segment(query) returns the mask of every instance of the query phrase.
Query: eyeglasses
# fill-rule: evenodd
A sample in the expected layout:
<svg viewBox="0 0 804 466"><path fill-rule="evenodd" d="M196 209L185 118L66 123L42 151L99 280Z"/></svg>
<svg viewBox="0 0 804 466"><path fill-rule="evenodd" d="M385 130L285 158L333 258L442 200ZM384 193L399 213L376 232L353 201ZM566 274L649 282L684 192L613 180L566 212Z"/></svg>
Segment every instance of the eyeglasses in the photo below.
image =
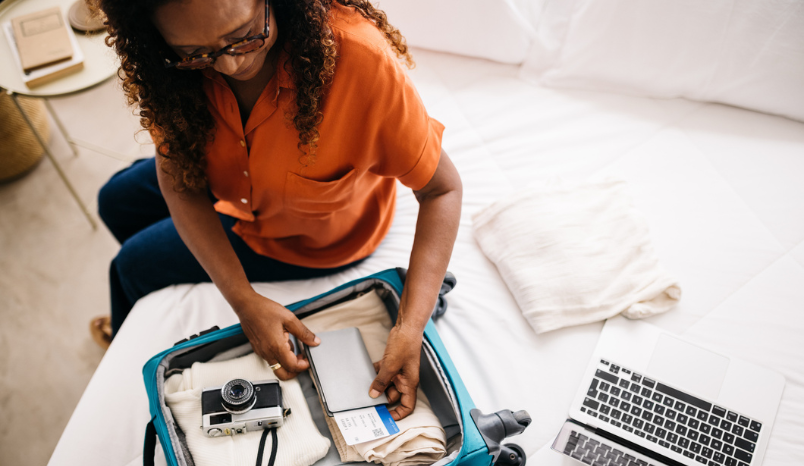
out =
<svg viewBox="0 0 804 466"><path fill-rule="evenodd" d="M235 56L247 54L255 51L261 48L266 40L269 36L269 23L270 15L269 0L265 0L265 25L262 33L254 36L249 37L229 45L213 53L198 54L175 61L165 58L165 67L187 70L198 70L212 66L217 58L224 54Z"/></svg>

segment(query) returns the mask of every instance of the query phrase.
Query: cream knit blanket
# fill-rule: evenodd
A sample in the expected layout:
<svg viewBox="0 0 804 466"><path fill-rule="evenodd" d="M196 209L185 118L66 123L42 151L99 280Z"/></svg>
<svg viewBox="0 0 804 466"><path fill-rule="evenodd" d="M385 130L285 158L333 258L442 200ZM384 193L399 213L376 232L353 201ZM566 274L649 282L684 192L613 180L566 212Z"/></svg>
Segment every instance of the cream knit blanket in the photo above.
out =
<svg viewBox="0 0 804 466"><path fill-rule="evenodd" d="M555 183L525 190L496 203L474 215L474 235L485 255L494 263L526 318L537 333L603 320L621 313L628 318L642 318L667 311L680 299L681 291L677 282L660 266L651 242L646 222L632 204L623 181L608 179L600 181L577 184Z"/></svg>
<svg viewBox="0 0 804 466"><path fill-rule="evenodd" d="M446 455L446 439L444 431L423 392L419 389L414 410L408 417L396 422L401 432L392 436L351 446L346 444L333 418L325 417L342 461L347 462L367 461L390 466L400 466L432 464ZM382 301L374 290L354 300L342 303L303 319L302 321L312 332L330 331L354 326L359 329L372 361L376 362L382 359L392 322Z"/></svg>
<svg viewBox="0 0 804 466"><path fill-rule="evenodd" d="M208 437L201 431L201 388L221 386L232 378L244 378L250 380L272 380L276 378L267 363L254 353L227 361L193 364L191 368L168 378L165 385L165 399L174 417L185 434L188 447L197 466L254 466L256 462L261 432L251 432L234 436ZM284 425L277 430L278 442L276 465L309 466L325 456L330 446L330 441L321 435L315 425L299 383L296 379L281 382L284 406L293 412L285 419ZM270 435L264 448L263 465L269 462L272 441Z"/></svg>

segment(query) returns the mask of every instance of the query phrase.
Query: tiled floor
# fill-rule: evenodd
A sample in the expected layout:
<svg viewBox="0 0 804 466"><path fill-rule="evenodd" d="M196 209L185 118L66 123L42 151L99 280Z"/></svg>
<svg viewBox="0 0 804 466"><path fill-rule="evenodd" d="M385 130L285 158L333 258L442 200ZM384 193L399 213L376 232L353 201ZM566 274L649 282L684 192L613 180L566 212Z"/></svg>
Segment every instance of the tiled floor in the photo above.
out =
<svg viewBox="0 0 804 466"><path fill-rule="evenodd" d="M101 223L94 232L50 163L46 158L27 176L13 183L0 185L0 320L0 409L3 415L0 431L0 464L46 465L73 410L103 355L103 351L89 338L88 325L91 317L109 312L107 268L119 245ZM79 147L79 157L73 156L66 142L53 125L50 147L91 212L96 212L96 194L106 180L129 161L153 152L152 145L140 145L133 137L140 124L125 105L122 92L113 80L78 95L52 100L53 107L73 137L116 154L118 159Z"/></svg>

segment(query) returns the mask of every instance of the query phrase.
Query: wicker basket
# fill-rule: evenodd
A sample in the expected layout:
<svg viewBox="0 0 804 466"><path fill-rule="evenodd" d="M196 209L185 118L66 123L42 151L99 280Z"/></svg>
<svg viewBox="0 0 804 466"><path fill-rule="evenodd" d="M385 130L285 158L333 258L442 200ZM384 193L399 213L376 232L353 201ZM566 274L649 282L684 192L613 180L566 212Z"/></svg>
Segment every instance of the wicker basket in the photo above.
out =
<svg viewBox="0 0 804 466"><path fill-rule="evenodd" d="M13 180L24 175L33 169L42 159L44 151L9 95L2 91L0 95L0 148L0 182ZM37 99L19 98L20 104L45 142L49 141L50 133L46 110L43 102Z"/></svg>

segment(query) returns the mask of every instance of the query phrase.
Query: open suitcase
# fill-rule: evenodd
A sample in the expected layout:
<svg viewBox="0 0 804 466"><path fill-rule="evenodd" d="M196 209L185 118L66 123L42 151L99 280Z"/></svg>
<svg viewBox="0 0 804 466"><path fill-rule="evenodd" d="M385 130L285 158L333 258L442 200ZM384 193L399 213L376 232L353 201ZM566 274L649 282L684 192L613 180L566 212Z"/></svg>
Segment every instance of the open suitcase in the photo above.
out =
<svg viewBox="0 0 804 466"><path fill-rule="evenodd" d="M516 444L500 445L505 438L521 433L532 422L527 412L506 410L485 415L476 408L432 322L447 310L444 296L457 284L453 275L447 273L432 318L425 328L422 351L420 386L427 396L436 415L445 431L447 439L447 456L436 462L435 466L484 466L495 465L524 466L526 459L524 451ZM168 466L193 466L192 457L164 399L164 382L169 374L191 366L194 362L206 362L228 350L249 344L239 324L223 329L215 327L181 341L150 359L143 368L143 372L152 419L147 426L144 453L145 464L153 464L157 436L162 446ZM323 294L286 306L301 318L333 305L352 299L360 293L374 289L383 300L391 317L395 321L404 284L406 269L391 269L349 282ZM325 458L317 462L314 466L328 466L342 463Z"/></svg>

